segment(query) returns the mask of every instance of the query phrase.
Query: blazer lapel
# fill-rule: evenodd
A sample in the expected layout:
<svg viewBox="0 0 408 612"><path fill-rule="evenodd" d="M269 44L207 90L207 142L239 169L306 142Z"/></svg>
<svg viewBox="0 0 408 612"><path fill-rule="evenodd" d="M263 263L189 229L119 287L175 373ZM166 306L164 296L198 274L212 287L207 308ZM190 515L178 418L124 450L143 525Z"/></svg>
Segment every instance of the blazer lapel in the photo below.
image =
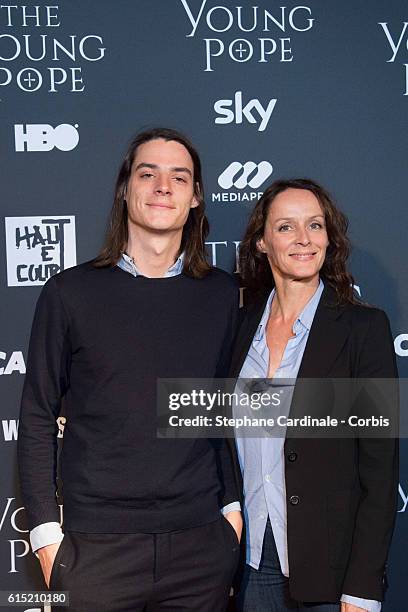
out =
<svg viewBox="0 0 408 612"><path fill-rule="evenodd" d="M229 378L236 378L238 377L249 350L250 346L263 314L271 289L267 289L258 300L249 306L245 313L243 313L243 318L238 330L232 357Z"/></svg>
<svg viewBox="0 0 408 612"><path fill-rule="evenodd" d="M290 411L290 417L301 417L308 413L318 417L320 408L326 404L324 398L331 397L332 387L329 382L330 376L335 377L333 367L345 344L350 333L350 326L345 320L345 307L334 306L335 300L335 291L326 285L316 312L309 335L296 381ZM318 381L310 383L301 379L326 379L327 385ZM297 437L295 430L286 438ZM301 438L305 433L305 429L303 429Z"/></svg>
<svg viewBox="0 0 408 612"><path fill-rule="evenodd" d="M350 333L350 328L347 322L343 321L344 307L339 306L335 306L335 292L326 283L320 302L316 311L298 374L298 378L321 378L329 376L331 368L342 349Z"/></svg>

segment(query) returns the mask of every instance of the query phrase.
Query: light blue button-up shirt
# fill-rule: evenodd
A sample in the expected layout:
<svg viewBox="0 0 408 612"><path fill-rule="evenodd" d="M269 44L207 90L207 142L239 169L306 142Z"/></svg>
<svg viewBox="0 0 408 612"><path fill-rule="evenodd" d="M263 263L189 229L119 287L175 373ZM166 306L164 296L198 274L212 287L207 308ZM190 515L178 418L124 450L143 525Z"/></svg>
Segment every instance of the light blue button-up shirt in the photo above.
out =
<svg viewBox="0 0 408 612"><path fill-rule="evenodd" d="M117 264L120 268L128 272L136 277L143 275L137 267L134 261L134 259L125 253L122 253L122 256L119 260ZM177 259L173 265L168 269L164 275L164 278L175 276L181 274L183 270L184 260L184 253L182 253Z"/></svg>
<svg viewBox="0 0 408 612"><path fill-rule="evenodd" d="M289 576L287 532L286 491L285 485L284 438L263 436L263 438L237 437L236 442L239 460L244 482L245 506L244 511L247 528L247 564L258 570L261 559L264 535L268 516L270 521L276 545L282 572L285 576ZM324 287L321 279L318 288L296 320L293 326L293 337L289 338L281 362L274 375L274 379L290 379L294 381L297 377L312 324ZM275 293L274 288L270 295L247 356L240 373L240 379L267 378L269 366L269 351L266 338L266 327ZM341 601L350 603L372 612L381 612L381 603L342 594Z"/></svg>

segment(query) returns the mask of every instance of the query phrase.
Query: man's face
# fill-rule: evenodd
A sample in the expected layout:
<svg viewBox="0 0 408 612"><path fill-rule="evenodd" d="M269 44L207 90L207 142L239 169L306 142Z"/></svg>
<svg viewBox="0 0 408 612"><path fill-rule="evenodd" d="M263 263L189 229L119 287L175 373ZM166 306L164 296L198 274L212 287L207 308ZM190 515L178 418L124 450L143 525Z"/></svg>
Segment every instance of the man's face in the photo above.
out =
<svg viewBox="0 0 408 612"><path fill-rule="evenodd" d="M166 141L162 139L156 139L140 145L137 149L125 195L127 203L129 225L133 224L156 233L163 233L181 230L186 222L191 207L199 206L194 194L193 161L187 149L181 144L175 141Z"/></svg>

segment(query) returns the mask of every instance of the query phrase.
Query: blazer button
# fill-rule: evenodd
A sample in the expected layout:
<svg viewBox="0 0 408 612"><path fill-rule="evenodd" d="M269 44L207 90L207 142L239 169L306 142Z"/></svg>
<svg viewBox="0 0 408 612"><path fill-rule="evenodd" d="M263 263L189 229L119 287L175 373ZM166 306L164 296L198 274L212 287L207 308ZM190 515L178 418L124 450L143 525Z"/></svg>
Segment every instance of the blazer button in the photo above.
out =
<svg viewBox="0 0 408 612"><path fill-rule="evenodd" d="M299 496L295 495L292 495L289 500L291 505L298 505L300 500Z"/></svg>
<svg viewBox="0 0 408 612"><path fill-rule="evenodd" d="M290 452L287 457L290 462L292 462L296 461L297 457L298 456L296 452Z"/></svg>

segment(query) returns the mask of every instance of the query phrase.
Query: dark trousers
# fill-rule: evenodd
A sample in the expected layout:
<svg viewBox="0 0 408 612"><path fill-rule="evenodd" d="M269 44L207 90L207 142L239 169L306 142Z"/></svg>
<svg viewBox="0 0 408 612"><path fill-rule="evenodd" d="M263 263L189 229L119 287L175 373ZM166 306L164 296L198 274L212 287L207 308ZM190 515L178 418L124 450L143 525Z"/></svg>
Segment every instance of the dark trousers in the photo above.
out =
<svg viewBox="0 0 408 612"><path fill-rule="evenodd" d="M241 612L284 612L288 611L317 612L340 612L340 604L328 603L303 603L292 600L289 593L289 579L282 574L276 546L271 525L268 519L264 539L261 561L258 571L246 564L237 599L237 609Z"/></svg>
<svg viewBox="0 0 408 612"><path fill-rule="evenodd" d="M94 534L66 532L56 557L51 574L50 589L68 591L70 604L67 608L55 607L54 611L81 612L154 612L158 611L221 612L226 610L230 588L239 558L239 544L233 527L222 517L217 521L200 527L162 534Z"/></svg>

